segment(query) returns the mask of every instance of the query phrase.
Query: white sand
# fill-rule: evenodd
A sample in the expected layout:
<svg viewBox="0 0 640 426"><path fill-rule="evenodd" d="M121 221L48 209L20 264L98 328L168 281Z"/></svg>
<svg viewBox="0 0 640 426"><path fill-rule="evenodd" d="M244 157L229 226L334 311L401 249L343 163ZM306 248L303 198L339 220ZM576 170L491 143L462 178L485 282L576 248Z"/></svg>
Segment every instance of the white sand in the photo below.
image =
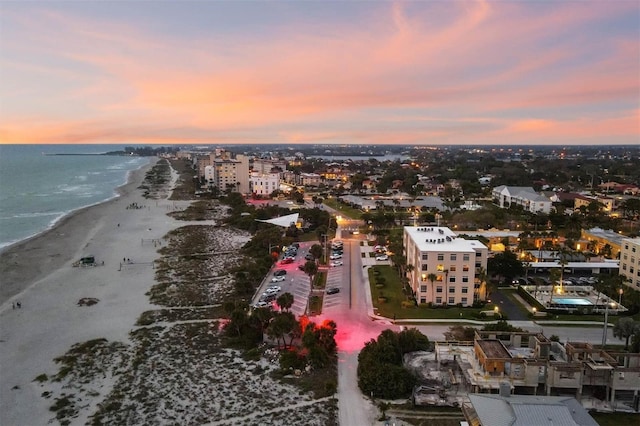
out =
<svg viewBox="0 0 640 426"><path fill-rule="evenodd" d="M8 249L0 255L0 302L0 425L35 425L44 424L55 415L47 409L52 402L41 397L42 388L32 380L39 374L57 370L52 359L65 353L73 344L96 338L127 341L129 332L142 311L152 308L145 293L154 283L154 271L148 263L159 257L153 244L141 244L142 239L162 238L168 231L181 225L165 214L176 206L184 207L191 202L145 200L138 188L150 164L132 174L130 183L121 188L121 197L103 204L85 209L62 221L57 227L45 234ZM104 261L104 266L81 268L72 267L72 261L88 253L95 255L99 265ZM100 302L90 307L77 305L78 300L85 297L97 298ZM134 263L119 271L123 258L129 258ZM126 209L128 205L134 202L148 207L141 209ZM12 302L21 301L22 309L12 309Z"/></svg>

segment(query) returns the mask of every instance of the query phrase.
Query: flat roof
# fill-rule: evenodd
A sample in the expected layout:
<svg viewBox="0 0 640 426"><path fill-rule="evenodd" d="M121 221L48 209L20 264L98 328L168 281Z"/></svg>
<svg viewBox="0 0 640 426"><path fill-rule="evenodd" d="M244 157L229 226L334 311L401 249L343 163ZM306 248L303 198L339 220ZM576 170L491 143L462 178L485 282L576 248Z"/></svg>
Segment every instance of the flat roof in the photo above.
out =
<svg viewBox="0 0 640 426"><path fill-rule="evenodd" d="M499 359L508 359L513 358L509 352L499 340L487 339L477 340L477 342L488 358Z"/></svg>
<svg viewBox="0 0 640 426"><path fill-rule="evenodd" d="M592 269L596 268L605 269L619 269L619 261L611 261L609 262L569 262L564 265L564 268L587 269ZM559 268L562 266L556 261L552 262L530 262L529 265L532 268Z"/></svg>
<svg viewBox="0 0 640 426"><path fill-rule="evenodd" d="M465 252L472 253L479 249L487 249L487 247L479 241L475 240L467 240L459 237L447 227L427 226L405 226L404 231L415 243L419 251L438 252Z"/></svg>

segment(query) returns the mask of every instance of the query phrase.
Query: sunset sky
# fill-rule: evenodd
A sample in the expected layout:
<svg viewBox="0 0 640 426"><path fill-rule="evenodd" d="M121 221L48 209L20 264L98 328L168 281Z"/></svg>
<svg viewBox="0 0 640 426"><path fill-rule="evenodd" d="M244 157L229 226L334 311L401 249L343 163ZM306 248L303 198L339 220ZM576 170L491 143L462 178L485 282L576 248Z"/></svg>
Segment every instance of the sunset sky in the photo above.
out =
<svg viewBox="0 0 640 426"><path fill-rule="evenodd" d="M200 1L0 2L0 143L339 143L386 144L528 144L599 145L640 143L640 1L515 1Z"/></svg>

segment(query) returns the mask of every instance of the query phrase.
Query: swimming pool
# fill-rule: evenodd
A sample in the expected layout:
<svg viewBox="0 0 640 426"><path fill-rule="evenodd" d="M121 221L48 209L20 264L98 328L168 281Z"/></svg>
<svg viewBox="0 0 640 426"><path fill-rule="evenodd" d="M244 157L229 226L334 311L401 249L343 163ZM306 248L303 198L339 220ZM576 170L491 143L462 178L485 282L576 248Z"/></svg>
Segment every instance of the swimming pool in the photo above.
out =
<svg viewBox="0 0 640 426"><path fill-rule="evenodd" d="M570 305L590 306L594 304L587 299L581 298L553 298L553 303L557 304Z"/></svg>

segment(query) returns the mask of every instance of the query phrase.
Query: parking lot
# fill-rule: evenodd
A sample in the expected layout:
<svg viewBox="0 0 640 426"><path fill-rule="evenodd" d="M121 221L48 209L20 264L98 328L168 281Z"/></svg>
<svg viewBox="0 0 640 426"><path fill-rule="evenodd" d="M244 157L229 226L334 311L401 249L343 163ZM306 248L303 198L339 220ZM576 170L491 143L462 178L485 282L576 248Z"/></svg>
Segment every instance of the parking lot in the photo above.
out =
<svg viewBox="0 0 640 426"><path fill-rule="evenodd" d="M307 260L305 258L310 248L315 242L301 242L292 261L284 261L281 259L275 263L270 272L265 278L255 295L250 305L257 306L261 299L265 301L274 298L266 303L275 307L275 298L284 293L287 292L294 296L294 301L291 310L296 316L304 315L309 295L310 283L310 278L298 267L305 264ZM281 289L274 293L274 297L265 298L265 293L270 296L266 289L272 286L277 286ZM280 277L273 275L277 270L286 272Z"/></svg>

